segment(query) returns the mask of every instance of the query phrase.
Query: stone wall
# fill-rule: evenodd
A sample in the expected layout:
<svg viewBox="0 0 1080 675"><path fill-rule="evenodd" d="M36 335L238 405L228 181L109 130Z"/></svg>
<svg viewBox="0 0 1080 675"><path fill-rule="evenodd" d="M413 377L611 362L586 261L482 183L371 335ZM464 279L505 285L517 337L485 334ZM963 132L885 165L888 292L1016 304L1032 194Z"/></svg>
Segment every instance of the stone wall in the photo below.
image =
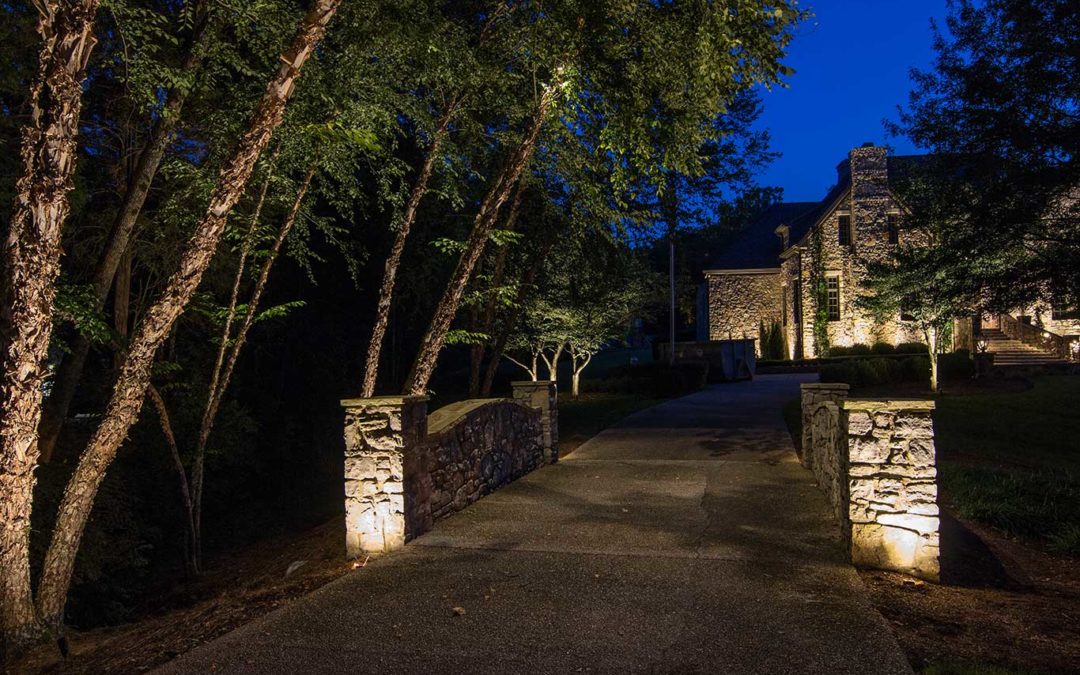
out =
<svg viewBox="0 0 1080 675"><path fill-rule="evenodd" d="M345 466L346 547L349 557L383 553L403 547L407 541L429 530L435 520L461 509L511 481L558 458L557 405L554 382L520 382L514 384L514 398L465 401L447 406L428 416L426 397L384 397L341 401L345 411Z"/></svg>
<svg viewBox="0 0 1080 675"><path fill-rule="evenodd" d="M802 385L802 462L813 472L833 508L854 565L898 571L931 580L939 579L939 518L932 411L933 401L847 400L845 389L838 385Z"/></svg>
<svg viewBox="0 0 1080 675"><path fill-rule="evenodd" d="M706 272L708 307L708 335L710 340L741 339L759 339L759 325L763 320L766 324L781 318L782 306L780 279L780 270L732 272Z"/></svg>

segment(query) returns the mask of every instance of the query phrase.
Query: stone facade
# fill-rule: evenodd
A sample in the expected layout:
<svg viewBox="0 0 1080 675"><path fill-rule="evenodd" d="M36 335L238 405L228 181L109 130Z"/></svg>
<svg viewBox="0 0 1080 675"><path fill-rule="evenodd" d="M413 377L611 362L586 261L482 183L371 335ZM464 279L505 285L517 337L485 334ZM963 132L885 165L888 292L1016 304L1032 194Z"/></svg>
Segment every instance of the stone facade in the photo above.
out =
<svg viewBox="0 0 1080 675"><path fill-rule="evenodd" d="M766 325L781 318L781 290L778 270L745 270L740 271L706 272L706 280L708 303L708 340L755 339L760 346L759 328L763 320Z"/></svg>
<svg viewBox="0 0 1080 675"><path fill-rule="evenodd" d="M557 403L554 382L530 382L514 384L514 398L465 401L445 407L428 416L426 397L387 397L345 400L345 464L346 549L349 557L385 553L402 547L409 540L429 530L435 520L463 508L509 482L558 458Z"/></svg>
<svg viewBox="0 0 1080 675"><path fill-rule="evenodd" d="M837 280L840 317L826 323L830 345L845 346L886 342L894 344L922 339L913 324L899 319L881 322L856 306L868 261L884 258L895 245L912 243L913 234L899 227L900 208L888 188L888 160L886 148L869 146L853 149L839 168L840 189L835 189L805 217L814 220L795 241L786 239L792 228L785 222L776 228L777 248L784 248L775 258L775 268L751 270L707 270L702 299L708 310L698 314L707 318L709 338L756 337L760 321L781 320L791 358L811 358L823 355L814 338L815 297L813 279L816 272ZM841 222L848 222L846 242L840 239ZM895 227L896 240L890 235Z"/></svg>
<svg viewBox="0 0 1080 675"><path fill-rule="evenodd" d="M802 457L804 465L811 469L833 508L854 565L898 571L934 581L940 578L939 555L939 518L932 411L933 401L846 400L846 391L835 386L803 385L803 416Z"/></svg>

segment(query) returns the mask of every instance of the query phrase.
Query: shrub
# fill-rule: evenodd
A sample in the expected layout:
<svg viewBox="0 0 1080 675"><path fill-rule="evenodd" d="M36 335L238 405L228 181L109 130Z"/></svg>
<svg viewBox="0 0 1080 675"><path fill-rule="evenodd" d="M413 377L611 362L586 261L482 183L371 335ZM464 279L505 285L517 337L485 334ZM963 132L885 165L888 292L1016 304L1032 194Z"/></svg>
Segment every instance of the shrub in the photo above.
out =
<svg viewBox="0 0 1080 675"><path fill-rule="evenodd" d="M850 347L848 351L849 355L857 356L861 356L870 355L871 351L870 347L864 344L860 343L856 343Z"/></svg>
<svg viewBox="0 0 1080 675"><path fill-rule="evenodd" d="M906 342L896 345L894 352L900 354L928 354L929 351L925 343L919 342Z"/></svg>
<svg viewBox="0 0 1080 675"><path fill-rule="evenodd" d="M954 380L969 379L975 375L975 367L974 362L968 350L958 350L951 354L943 354L938 357L938 361L939 377L943 380Z"/></svg>
<svg viewBox="0 0 1080 675"><path fill-rule="evenodd" d="M899 378L903 381L910 381L919 382L928 381L930 376L930 365L928 356L912 356L899 360L898 367Z"/></svg>
<svg viewBox="0 0 1080 675"><path fill-rule="evenodd" d="M872 354L879 355L896 354L896 347L889 343L881 342L877 342L871 346L870 351Z"/></svg>

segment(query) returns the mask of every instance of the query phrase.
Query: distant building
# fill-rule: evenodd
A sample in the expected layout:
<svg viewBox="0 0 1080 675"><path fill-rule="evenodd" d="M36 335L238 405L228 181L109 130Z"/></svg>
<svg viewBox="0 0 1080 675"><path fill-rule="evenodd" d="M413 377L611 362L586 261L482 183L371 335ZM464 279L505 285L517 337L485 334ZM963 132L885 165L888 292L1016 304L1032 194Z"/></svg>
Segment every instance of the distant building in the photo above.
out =
<svg viewBox="0 0 1080 675"><path fill-rule="evenodd" d="M830 346L924 341L916 325L900 314L882 323L854 304L866 271L865 261L885 259L890 249L901 243L915 243L916 231L904 229L900 208L889 184L920 159L916 156L888 156L887 149L870 144L853 149L837 168L837 183L820 202L783 203L772 206L729 247L711 260L698 293L698 341L759 337L759 326L780 322L789 354L794 359L820 356L814 337L815 300L812 296L812 276L822 274L826 283L823 312ZM1021 320L1034 321L1045 330L1065 337L1080 334L1080 315L1063 307L1018 310ZM1000 317L985 317L983 328L998 328ZM972 326L967 321L967 335L970 342Z"/></svg>

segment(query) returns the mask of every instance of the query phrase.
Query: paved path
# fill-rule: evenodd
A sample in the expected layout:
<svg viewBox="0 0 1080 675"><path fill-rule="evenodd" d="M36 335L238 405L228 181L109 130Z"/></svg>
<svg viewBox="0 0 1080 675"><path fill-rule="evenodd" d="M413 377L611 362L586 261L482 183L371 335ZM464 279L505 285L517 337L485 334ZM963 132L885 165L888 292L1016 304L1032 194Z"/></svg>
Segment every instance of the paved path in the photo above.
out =
<svg viewBox="0 0 1080 675"><path fill-rule="evenodd" d="M498 673L637 672L770 673L911 673L883 618L871 607L855 571L844 563L825 500L796 460L779 410L798 393L798 376L761 376L753 382L721 386L635 414L593 439L557 465L536 472L443 522L401 552L382 559L169 664L168 672ZM465 608L465 616L454 616L452 607Z"/></svg>

